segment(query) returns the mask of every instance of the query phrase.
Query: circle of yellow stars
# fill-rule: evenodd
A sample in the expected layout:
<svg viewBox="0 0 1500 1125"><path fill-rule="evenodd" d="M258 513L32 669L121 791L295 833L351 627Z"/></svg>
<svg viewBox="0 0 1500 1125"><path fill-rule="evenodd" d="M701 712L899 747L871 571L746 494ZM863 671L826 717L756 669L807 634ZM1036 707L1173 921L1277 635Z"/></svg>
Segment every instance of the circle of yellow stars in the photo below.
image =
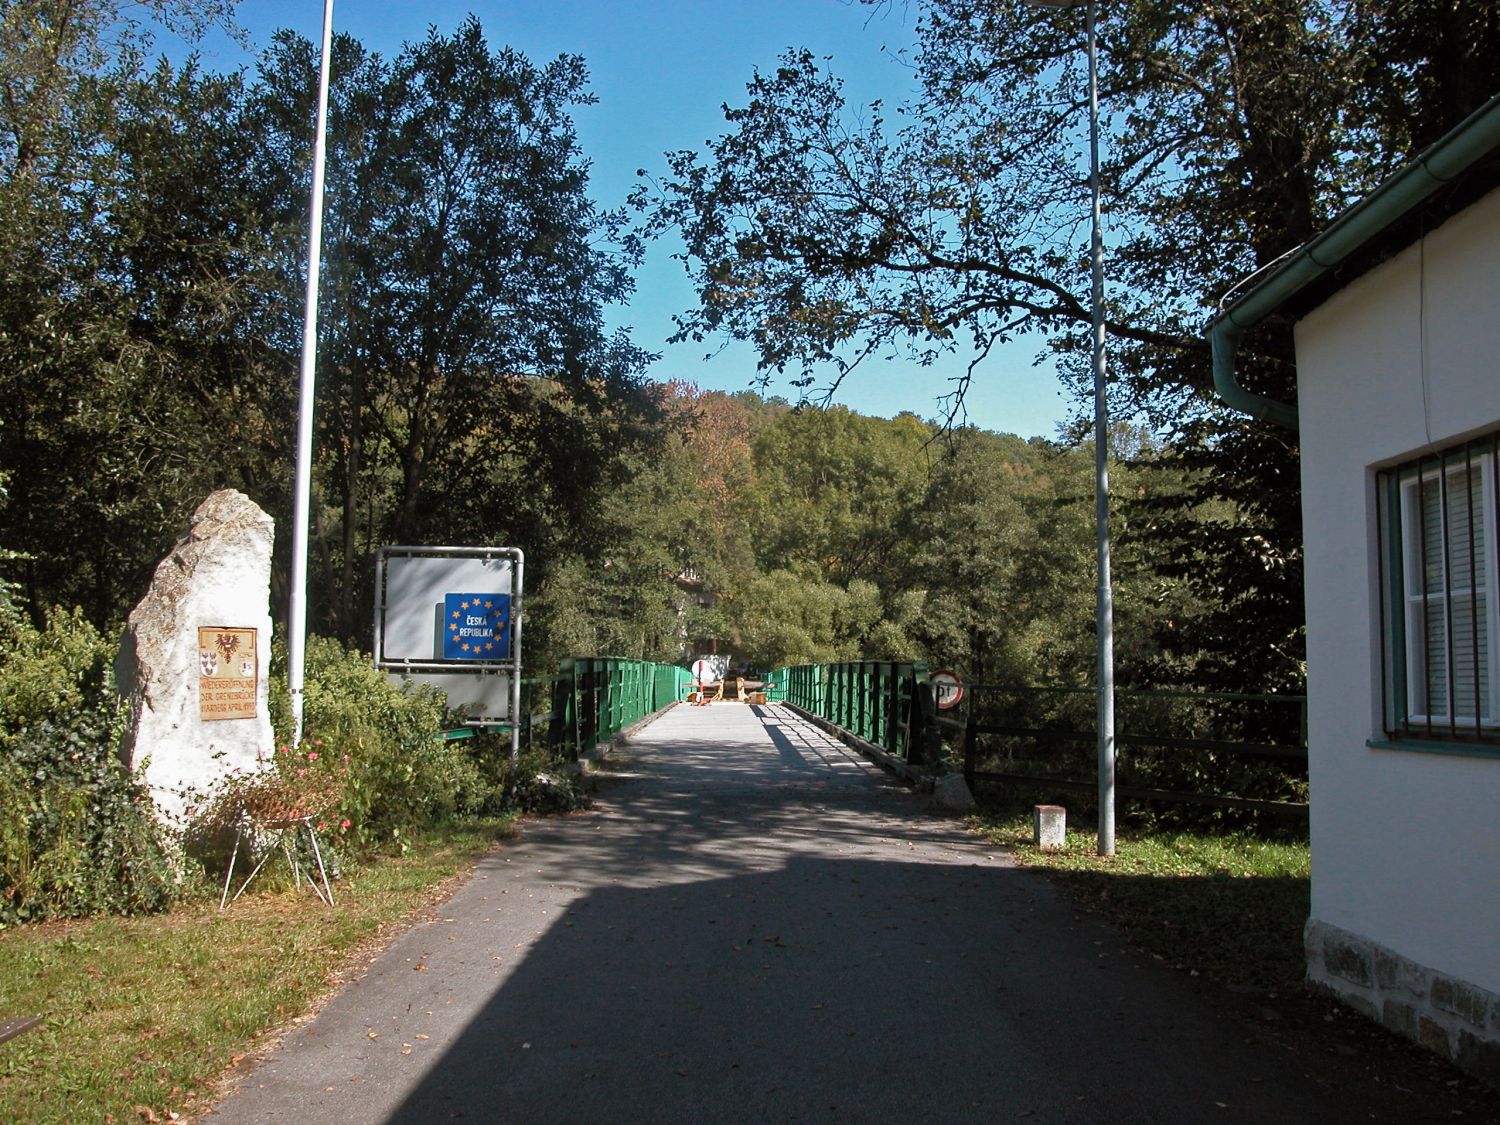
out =
<svg viewBox="0 0 1500 1125"><path fill-rule="evenodd" d="M462 651L481 655L495 650L497 644L491 639L481 646L477 641L472 643L465 641L459 646ZM449 631L455 633L460 629L457 620L470 608L480 608L480 603L477 598L472 601L460 601L460 609L453 612L451 616L456 619L449 624ZM495 618L496 629L503 627L503 618L500 612L496 610L493 600L484 600L483 605L486 614Z"/></svg>

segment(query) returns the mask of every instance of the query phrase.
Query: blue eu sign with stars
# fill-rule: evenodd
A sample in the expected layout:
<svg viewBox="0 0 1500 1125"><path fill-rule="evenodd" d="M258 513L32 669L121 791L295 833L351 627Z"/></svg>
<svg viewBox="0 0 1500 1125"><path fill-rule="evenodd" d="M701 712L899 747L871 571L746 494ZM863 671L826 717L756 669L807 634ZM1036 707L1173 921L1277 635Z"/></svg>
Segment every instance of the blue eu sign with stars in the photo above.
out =
<svg viewBox="0 0 1500 1125"><path fill-rule="evenodd" d="M508 659L510 654L509 631L510 622L509 595L489 593L449 593L444 596L443 659L470 660L495 660Z"/></svg>

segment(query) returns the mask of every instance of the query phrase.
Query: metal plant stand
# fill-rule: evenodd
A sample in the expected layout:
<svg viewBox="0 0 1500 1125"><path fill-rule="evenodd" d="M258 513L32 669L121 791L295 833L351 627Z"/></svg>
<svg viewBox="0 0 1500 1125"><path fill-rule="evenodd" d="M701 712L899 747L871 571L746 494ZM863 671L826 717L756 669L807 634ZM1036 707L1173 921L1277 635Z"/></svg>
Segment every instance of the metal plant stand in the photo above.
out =
<svg viewBox="0 0 1500 1125"><path fill-rule="evenodd" d="M237 900L278 850L285 855L294 878L294 887L300 890L304 874L298 859L297 846L300 834L304 832L316 867L316 878L311 870L305 873L306 882L325 905L333 906L333 895L314 826L315 813L299 812L294 815L283 815L268 819L257 819L246 814L237 825L234 845L226 872L220 906L221 910ZM263 834L271 834L273 838L233 896L229 895L241 842L248 833L252 843Z"/></svg>

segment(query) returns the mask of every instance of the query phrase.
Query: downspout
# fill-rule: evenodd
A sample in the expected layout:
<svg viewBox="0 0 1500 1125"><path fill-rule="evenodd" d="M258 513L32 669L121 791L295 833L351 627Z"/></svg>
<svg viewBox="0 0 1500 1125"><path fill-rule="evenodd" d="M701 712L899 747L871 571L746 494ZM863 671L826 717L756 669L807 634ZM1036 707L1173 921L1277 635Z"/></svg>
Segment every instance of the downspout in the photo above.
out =
<svg viewBox="0 0 1500 1125"><path fill-rule="evenodd" d="M1227 307L1208 327L1215 390L1227 405L1259 419L1295 430L1299 421L1295 405L1250 392L1238 383L1236 367L1238 345L1245 331L1259 324L1299 292L1348 260L1353 254L1444 186L1500 146L1500 98L1498 94L1334 221L1327 229L1279 263L1267 277Z"/></svg>

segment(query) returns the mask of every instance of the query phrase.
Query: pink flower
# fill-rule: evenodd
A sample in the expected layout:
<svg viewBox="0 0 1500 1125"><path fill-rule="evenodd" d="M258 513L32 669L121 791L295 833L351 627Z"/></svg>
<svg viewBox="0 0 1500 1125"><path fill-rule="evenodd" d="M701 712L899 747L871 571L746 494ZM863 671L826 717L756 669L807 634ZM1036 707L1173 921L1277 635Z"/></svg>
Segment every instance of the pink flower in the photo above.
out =
<svg viewBox="0 0 1500 1125"><path fill-rule="evenodd" d="M307 755L307 760L313 761L318 759L319 755L316 751L310 751Z"/></svg>
<svg viewBox="0 0 1500 1125"><path fill-rule="evenodd" d="M300 768L296 770L296 776L301 777L306 776L306 770Z"/></svg>
<svg viewBox="0 0 1500 1125"><path fill-rule="evenodd" d="M352 823L347 817L340 822L340 830L346 830L351 827Z"/></svg>
<svg viewBox="0 0 1500 1125"><path fill-rule="evenodd" d="M350 761L350 756L347 752L342 755L342 761L346 762Z"/></svg>

